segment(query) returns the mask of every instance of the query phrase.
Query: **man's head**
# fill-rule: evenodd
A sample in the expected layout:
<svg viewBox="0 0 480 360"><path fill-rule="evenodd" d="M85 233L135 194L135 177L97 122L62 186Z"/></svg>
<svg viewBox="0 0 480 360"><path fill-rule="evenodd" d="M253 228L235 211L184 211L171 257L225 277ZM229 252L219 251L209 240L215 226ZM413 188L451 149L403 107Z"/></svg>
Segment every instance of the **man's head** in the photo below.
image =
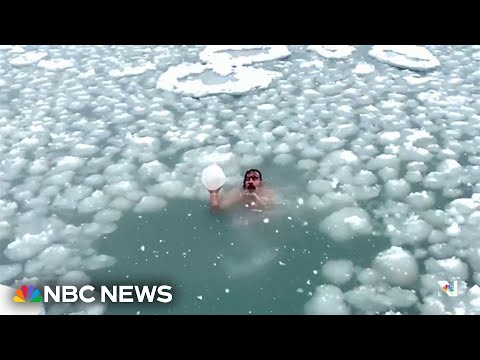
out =
<svg viewBox="0 0 480 360"><path fill-rule="evenodd" d="M262 175L260 171L256 169L248 169L244 175L243 188L244 189L251 192L258 190L262 183Z"/></svg>

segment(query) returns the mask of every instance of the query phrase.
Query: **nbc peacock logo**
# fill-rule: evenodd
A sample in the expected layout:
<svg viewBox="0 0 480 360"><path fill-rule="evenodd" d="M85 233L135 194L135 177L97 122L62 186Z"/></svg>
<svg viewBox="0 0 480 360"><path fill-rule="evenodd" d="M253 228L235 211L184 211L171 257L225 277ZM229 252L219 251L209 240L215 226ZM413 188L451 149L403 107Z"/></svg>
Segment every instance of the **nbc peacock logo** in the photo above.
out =
<svg viewBox="0 0 480 360"><path fill-rule="evenodd" d="M28 286L28 287L24 285L20 289L16 290L16 294L13 299L13 301L17 303L32 302L42 302L43 300L39 290L35 289L32 285Z"/></svg>

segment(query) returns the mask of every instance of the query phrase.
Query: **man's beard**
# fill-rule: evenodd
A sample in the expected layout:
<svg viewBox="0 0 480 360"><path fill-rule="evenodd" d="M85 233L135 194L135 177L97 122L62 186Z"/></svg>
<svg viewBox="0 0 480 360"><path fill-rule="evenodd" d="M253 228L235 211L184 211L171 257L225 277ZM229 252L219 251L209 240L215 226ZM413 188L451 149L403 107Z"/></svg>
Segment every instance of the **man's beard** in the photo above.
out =
<svg viewBox="0 0 480 360"><path fill-rule="evenodd" d="M255 191L256 189L257 188L253 185L247 185L247 188L246 189L251 192Z"/></svg>

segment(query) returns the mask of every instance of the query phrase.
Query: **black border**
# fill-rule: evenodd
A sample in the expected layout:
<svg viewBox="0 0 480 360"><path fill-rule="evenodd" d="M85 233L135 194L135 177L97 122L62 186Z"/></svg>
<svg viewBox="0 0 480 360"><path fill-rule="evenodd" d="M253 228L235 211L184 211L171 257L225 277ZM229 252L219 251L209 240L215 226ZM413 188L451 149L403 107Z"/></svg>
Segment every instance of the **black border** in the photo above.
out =
<svg viewBox="0 0 480 360"><path fill-rule="evenodd" d="M267 4L256 2L219 3L191 2L148 3L144 2L103 4L93 2L48 4L7 4L3 10L5 17L0 26L0 43L5 44L112 44L266 44L433 44L480 44L480 37L477 16L471 5L456 3L442 6L417 2L369 3L349 2L300 2L296 1Z"/></svg>
<svg viewBox="0 0 480 360"><path fill-rule="evenodd" d="M436 14L433 10L421 12L418 4L392 3L367 6L360 11L353 6L341 2L338 9L329 9L322 3L312 5L285 3L276 9L259 10L256 3L240 3L212 5L200 4L180 4L178 9L164 8L165 4L156 5L158 10L152 10L150 4L134 7L126 2L125 6L106 5L110 10L98 11L98 4L93 8L87 3L68 4L70 10L65 13L46 8L38 14L34 9L29 9L30 16L19 16L27 9L10 11L9 22L3 22L0 31L0 43L5 44L260 44L318 44L322 43L393 44L480 44L480 32L473 7L447 5L448 13ZM458 357L462 348L468 349L476 347L477 316L194 316L1 316L2 337L11 349L29 347L57 352L66 344L69 351L92 356L94 340L112 352L132 348L140 350L150 347L160 356L170 348L176 353L194 351L197 356L202 353L209 356L208 349L215 349L217 355L230 356L245 349L253 356L252 348L258 343L270 349L270 357L289 346L312 351L314 356L324 356L331 348L337 355L346 355L348 350L357 355L380 351L382 344L387 345L386 355L397 353L410 356L419 351L414 344L431 355L441 354Z"/></svg>
<svg viewBox="0 0 480 360"><path fill-rule="evenodd" d="M108 346L109 351L122 351L132 344L138 344L146 348L150 347L160 355L163 349L194 351L196 356L203 354L208 355L207 349L213 348L217 354L223 357L230 356L245 348L250 349L257 344L271 348L272 354L276 351L282 353L287 346L299 346L298 350L308 349L318 356L326 355L325 349L331 349L338 356L349 350L358 357L360 351L366 355L370 352L385 351L385 355L402 352L404 356L425 351L431 356L436 354L441 355L446 353L456 357L460 355L462 349L467 350L476 346L478 316L447 316L443 315L419 316L372 315L344 316L209 316L197 315L169 316L86 316L4 316L0 318L2 324L4 343L12 347L15 340L24 345L27 339L32 347L36 342L46 344L53 351L58 344L78 344L78 350L80 355L82 347L91 349L97 343L102 347Z"/></svg>

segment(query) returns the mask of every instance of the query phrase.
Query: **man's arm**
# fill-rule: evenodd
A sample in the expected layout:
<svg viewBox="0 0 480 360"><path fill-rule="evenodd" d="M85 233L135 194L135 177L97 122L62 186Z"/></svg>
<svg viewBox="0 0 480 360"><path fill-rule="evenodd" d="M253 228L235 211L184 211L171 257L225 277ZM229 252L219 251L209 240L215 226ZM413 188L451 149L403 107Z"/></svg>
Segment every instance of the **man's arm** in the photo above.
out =
<svg viewBox="0 0 480 360"><path fill-rule="evenodd" d="M212 209L217 210L225 210L240 202L241 198L240 193L238 190L234 190L227 194L224 198L220 199L219 194L219 190L210 191L210 205Z"/></svg>

